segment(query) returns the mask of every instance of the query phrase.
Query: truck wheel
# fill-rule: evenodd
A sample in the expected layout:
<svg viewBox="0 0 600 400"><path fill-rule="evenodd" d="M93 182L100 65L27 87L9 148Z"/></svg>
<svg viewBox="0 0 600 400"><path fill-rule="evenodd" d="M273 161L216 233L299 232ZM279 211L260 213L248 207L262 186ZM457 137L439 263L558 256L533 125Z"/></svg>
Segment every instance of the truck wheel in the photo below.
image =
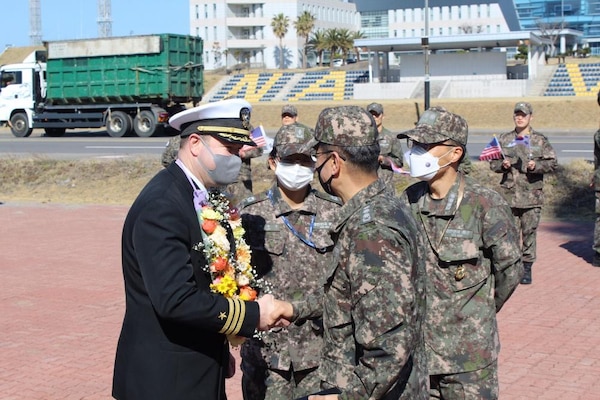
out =
<svg viewBox="0 0 600 400"><path fill-rule="evenodd" d="M15 113L10 119L10 124L11 130L14 136L19 137L26 137L30 136L33 130L29 125L28 119L26 113Z"/></svg>
<svg viewBox="0 0 600 400"><path fill-rule="evenodd" d="M131 131L132 123L131 117L125 113L120 111L115 111L110 114L110 118L107 120L106 125L107 133L112 137L122 137L126 135Z"/></svg>
<svg viewBox="0 0 600 400"><path fill-rule="evenodd" d="M134 120L133 125L134 130L138 137L149 137L153 136L156 130L156 124L154 115L152 111L147 110L143 110L137 114Z"/></svg>
<svg viewBox="0 0 600 400"><path fill-rule="evenodd" d="M66 130L65 128L45 128L45 132L47 136L52 137L60 137L64 135Z"/></svg>

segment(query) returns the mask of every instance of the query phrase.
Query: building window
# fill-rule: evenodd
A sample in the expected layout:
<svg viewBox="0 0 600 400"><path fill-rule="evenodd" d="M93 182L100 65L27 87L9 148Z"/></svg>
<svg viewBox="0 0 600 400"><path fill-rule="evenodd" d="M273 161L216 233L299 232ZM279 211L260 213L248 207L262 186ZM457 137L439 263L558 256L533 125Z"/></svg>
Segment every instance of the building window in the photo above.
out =
<svg viewBox="0 0 600 400"><path fill-rule="evenodd" d="M215 25L213 28L213 40L217 40L217 28Z"/></svg>
<svg viewBox="0 0 600 400"><path fill-rule="evenodd" d="M199 5L196 5L195 8L195 15L196 19L199 19Z"/></svg>
<svg viewBox="0 0 600 400"><path fill-rule="evenodd" d="M208 19L208 4L204 4L204 18L207 19Z"/></svg>
<svg viewBox="0 0 600 400"><path fill-rule="evenodd" d="M439 29L439 35L442 36L443 36L443 29L441 26Z"/></svg>
<svg viewBox="0 0 600 400"><path fill-rule="evenodd" d="M200 28L198 27L196 27L196 36L199 37L200 35Z"/></svg>
<svg viewBox="0 0 600 400"><path fill-rule="evenodd" d="M217 18L217 5L215 4L213 4L213 18Z"/></svg>
<svg viewBox="0 0 600 400"><path fill-rule="evenodd" d="M448 35L452 35L452 27L448 27Z"/></svg>
<svg viewBox="0 0 600 400"><path fill-rule="evenodd" d="M500 25L496 25L496 33L501 33L501 27Z"/></svg>
<svg viewBox="0 0 600 400"><path fill-rule="evenodd" d="M205 32L204 33L204 38L202 38L206 41L208 41L209 37L208 39L208 27L204 27Z"/></svg>

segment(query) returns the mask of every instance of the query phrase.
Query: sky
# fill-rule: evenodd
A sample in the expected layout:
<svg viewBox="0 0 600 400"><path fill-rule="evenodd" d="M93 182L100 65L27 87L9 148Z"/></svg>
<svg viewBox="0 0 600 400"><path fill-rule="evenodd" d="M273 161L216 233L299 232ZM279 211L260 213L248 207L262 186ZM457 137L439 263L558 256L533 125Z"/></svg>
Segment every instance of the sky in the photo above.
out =
<svg viewBox="0 0 600 400"><path fill-rule="evenodd" d="M189 34L189 0L111 0L112 26L112 36L123 36L168 33L181 34ZM98 0L41 0L42 39L45 41L94 38L98 36ZM8 46L26 46L31 45L30 37L29 0L0 0L0 10L2 10L2 20L0 24L0 53Z"/></svg>

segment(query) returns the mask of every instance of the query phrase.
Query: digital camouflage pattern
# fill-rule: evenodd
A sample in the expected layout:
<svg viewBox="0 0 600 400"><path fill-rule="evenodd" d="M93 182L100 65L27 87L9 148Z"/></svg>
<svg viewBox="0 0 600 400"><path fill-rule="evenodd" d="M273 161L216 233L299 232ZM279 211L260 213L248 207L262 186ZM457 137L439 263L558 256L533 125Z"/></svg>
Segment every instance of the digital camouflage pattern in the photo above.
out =
<svg viewBox="0 0 600 400"><path fill-rule="evenodd" d="M291 124L281 126L274 138L273 146L276 150L278 157L283 158L295 154L304 154L310 156L315 152L312 149L306 148L305 144L311 140L314 135L313 130L305 125L298 123L293 123Z"/></svg>
<svg viewBox="0 0 600 400"><path fill-rule="evenodd" d="M288 114L292 116L297 116L298 114L297 108L293 105L289 104L287 104L282 107L281 115L282 114Z"/></svg>
<svg viewBox="0 0 600 400"><path fill-rule="evenodd" d="M293 210L282 198L276 183L268 191L247 199L240 205L243 224L246 231L246 240L252 251L252 265L256 266L258 275L266 280L272 288L272 293L276 298L288 301L308 301L320 313L323 290L323 274L330 262L333 243L329 231L332 226L334 213L341 205L338 198L310 189L301 208ZM287 328L262 334L262 339L247 340L242 346L241 353L245 399L293 399L319 391L320 380L314 369L319 366L323 341L323 329L321 317L312 320L300 319ZM314 243L314 248L306 244L285 225L284 217L296 229L298 234ZM291 369L296 376L307 370L306 376L296 385L290 374ZM253 381L250 372L260 378ZM261 391L266 391L266 397L261 397Z"/></svg>
<svg viewBox="0 0 600 400"><path fill-rule="evenodd" d="M543 134L531 129L529 133L529 145L517 144L515 130L500 135L498 139L504 156L509 159L512 165L510 169L506 170L502 167L502 159L490 161L490 170L502 174L499 191L506 199L512 208L521 208L540 207L544 204L543 185L543 174L552 172L556 169L558 164L555 152L548 140ZM528 160L534 160L536 164L534 171L527 170Z"/></svg>
<svg viewBox="0 0 600 400"><path fill-rule="evenodd" d="M443 142L450 139L464 146L467 144L468 130L468 125L466 120L462 117L447 110L444 107L437 106L427 109L421 116L414 129L399 134L397 138L402 138L407 137L412 140L421 143L427 144Z"/></svg>
<svg viewBox="0 0 600 400"><path fill-rule="evenodd" d="M508 204L497 192L482 186L472 179L459 173L456 181L444 199L435 201L430 198L427 182L419 182L407 188L400 198L410 207L418 223L422 239L427 247L426 258L426 290L427 306L424 328L429 374L434 375L473 371L484 368L497 359L500 348L496 318L496 314L512 294L519 283L523 272L520 256L518 234Z"/></svg>
<svg viewBox="0 0 600 400"><path fill-rule="evenodd" d="M314 139L307 147L314 147L318 142L342 147L347 146L367 146L377 143L378 137L378 132L373 117L363 108L356 106L339 106L341 107L327 108L323 109L318 118L314 133Z"/></svg>
<svg viewBox="0 0 600 400"><path fill-rule="evenodd" d="M334 260L321 274L326 283L323 305L323 317L325 342L320 370L323 390L333 387L341 389L340 399L405 399L427 399L427 377L421 328L424 304L423 276L424 266L420 251L416 224L409 212L388 190L380 179L363 189L338 210L332 234L335 241Z"/></svg>
<svg viewBox="0 0 600 400"><path fill-rule="evenodd" d="M393 189L395 185L395 181L394 176L400 176L399 174L394 172L391 165L392 161L398 169L403 166L403 151L400 138L399 140L396 134L393 133L384 126L379 134L378 140L380 148L380 155L383 159L378 170L378 175L389 187Z"/></svg>
<svg viewBox="0 0 600 400"><path fill-rule="evenodd" d="M180 148L181 140L181 136L177 135L170 138L166 145L164 150L161 156L161 163L165 168L174 161L178 158L178 152Z"/></svg>

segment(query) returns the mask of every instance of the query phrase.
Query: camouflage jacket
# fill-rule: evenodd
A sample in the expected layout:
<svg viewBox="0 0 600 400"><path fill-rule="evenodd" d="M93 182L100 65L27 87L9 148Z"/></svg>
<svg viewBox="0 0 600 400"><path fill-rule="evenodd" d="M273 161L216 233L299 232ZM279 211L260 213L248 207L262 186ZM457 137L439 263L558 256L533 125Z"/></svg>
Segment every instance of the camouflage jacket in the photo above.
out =
<svg viewBox="0 0 600 400"><path fill-rule="evenodd" d="M498 193L481 185L459 173L456 181L446 197L441 200L430 199L427 182L419 182L407 188L400 198L409 205L419 225L422 239L427 247L426 264L426 291L427 305L424 329L430 375L471 371L485 367L497 358L500 347L496 319L496 314L517 287L523 272L520 256L518 233L508 204Z"/></svg>
<svg viewBox="0 0 600 400"><path fill-rule="evenodd" d="M595 191L600 191L600 129L594 133L594 167L593 186Z"/></svg>
<svg viewBox="0 0 600 400"><path fill-rule="evenodd" d="M380 155L385 157L378 170L378 175L391 189L395 185L394 178L395 174L392 169L391 162L392 162L398 167L403 167L403 151L401 143L401 140L396 137L397 135L393 133L385 127L383 127L381 132L378 137L378 141L380 146Z"/></svg>
<svg viewBox="0 0 600 400"><path fill-rule="evenodd" d="M504 157L511 161L512 166L507 170L502 167L502 159L490 161L490 170L502 174L500 193L506 198L510 206L514 208L529 208L542 206L544 201L543 190L543 174L554 171L557 166L557 160L555 152L548 140L544 135L532 129L527 140L521 145L516 139L516 134L514 130L499 136L498 140L501 146ZM527 164L530 159L535 161L536 165L533 171L527 170Z"/></svg>
<svg viewBox="0 0 600 400"><path fill-rule="evenodd" d="M334 212L341 204L338 198L310 189L302 207L293 211L282 198L276 183L268 191L247 199L240 205L243 224L246 231L246 240L252 251L252 264L257 268L258 276L265 279L272 288L272 293L276 298L291 301L310 299L317 304L312 306L320 309L323 291L322 280L323 272L330 261L333 242L329 233ZM262 340L256 339L247 340L243 345L241 352L244 360L258 366L265 364L272 369L300 371L318 366L323 342L322 334L322 322L320 318L313 320L298 320L286 329L261 334ZM307 245L300 237L310 240L314 245ZM294 233L286 224L286 220L298 232Z"/></svg>
<svg viewBox="0 0 600 400"><path fill-rule="evenodd" d="M242 158L242 163L240 169L239 175L238 176L238 180L241 181L252 180L251 163L251 159L254 158L261 157L263 153L263 147L254 147L246 152L245 157Z"/></svg>
<svg viewBox="0 0 600 400"><path fill-rule="evenodd" d="M336 242L333 255L334 260L324 272L325 286L323 305L323 318L325 343L320 371L323 388L338 387L342 392L339 399L379 399L388 393L390 399L419 399L428 397L421 326L424 304L422 276L424 265L419 255L417 226L409 211L393 196L380 179L353 196L337 213L336 221L332 234Z"/></svg>

